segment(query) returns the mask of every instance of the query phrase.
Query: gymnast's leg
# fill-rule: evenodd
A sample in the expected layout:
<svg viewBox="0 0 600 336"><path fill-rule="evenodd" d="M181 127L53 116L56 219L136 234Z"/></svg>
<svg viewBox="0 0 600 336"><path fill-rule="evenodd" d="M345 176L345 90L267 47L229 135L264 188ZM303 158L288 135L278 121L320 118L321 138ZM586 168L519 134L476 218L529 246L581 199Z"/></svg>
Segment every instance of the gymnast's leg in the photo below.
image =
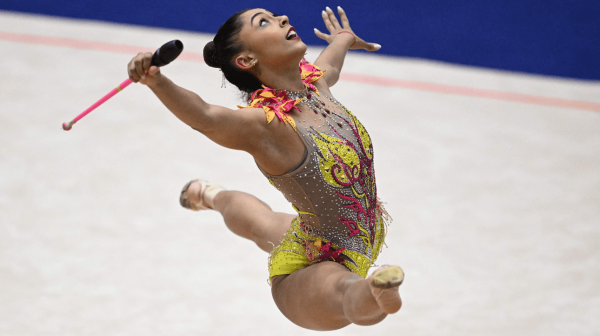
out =
<svg viewBox="0 0 600 336"><path fill-rule="evenodd" d="M216 196L214 201L215 209L221 213L227 226L231 231L240 236L254 241L261 249L270 253L274 246L278 245L288 230L292 221L297 215L275 212L266 204L261 201L257 198L247 193L236 191L222 191Z"/></svg>
<svg viewBox="0 0 600 336"><path fill-rule="evenodd" d="M210 208L219 211L224 219L226 226L234 233L242 237L254 241L263 251L270 252L274 246L278 245L288 230L292 221L297 215L275 212L265 203L252 195L239 191L225 190L219 186L212 186L205 181L194 181L185 186L182 194L186 194L185 201L182 201L182 205L187 208L198 209Z"/></svg>
<svg viewBox="0 0 600 336"><path fill-rule="evenodd" d="M378 270L369 278L365 279L335 262L326 261L299 270L289 275L276 276L272 280L272 294L277 305L283 314L294 323L305 328L315 330L333 330L342 328L352 323L360 325L372 325L381 321L389 314L397 312L400 308L402 303L398 291L398 287L404 277L400 268L396 266L383 267ZM392 285L383 286L374 279L390 279L390 272L394 276Z"/></svg>

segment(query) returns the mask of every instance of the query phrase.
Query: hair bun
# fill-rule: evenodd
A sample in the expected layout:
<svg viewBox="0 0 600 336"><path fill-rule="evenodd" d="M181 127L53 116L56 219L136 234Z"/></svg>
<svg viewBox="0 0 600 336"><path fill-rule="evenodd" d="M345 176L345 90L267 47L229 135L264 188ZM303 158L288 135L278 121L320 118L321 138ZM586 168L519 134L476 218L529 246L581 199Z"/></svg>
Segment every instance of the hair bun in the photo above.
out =
<svg viewBox="0 0 600 336"><path fill-rule="evenodd" d="M216 46L214 42L215 41L209 41L205 46L203 51L203 55L205 63L210 66L216 68L221 68L221 67L218 61Z"/></svg>

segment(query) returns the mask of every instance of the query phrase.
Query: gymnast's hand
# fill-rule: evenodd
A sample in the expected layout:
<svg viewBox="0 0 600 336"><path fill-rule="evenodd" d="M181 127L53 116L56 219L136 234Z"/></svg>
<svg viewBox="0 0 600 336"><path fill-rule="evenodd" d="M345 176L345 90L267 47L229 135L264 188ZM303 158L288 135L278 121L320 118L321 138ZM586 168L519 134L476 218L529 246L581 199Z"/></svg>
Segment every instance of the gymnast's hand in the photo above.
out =
<svg viewBox="0 0 600 336"><path fill-rule="evenodd" d="M376 51L380 49L381 45L373 43L367 43L355 34L350 27L349 21L343 9L338 6L338 11L341 21L341 26L333 11L328 7L322 13L322 17L330 35L321 32L315 28L315 34L320 38L326 41L330 44L337 38L343 38L352 40L352 34L355 37L355 41L348 49L363 49L369 51ZM350 32L351 34L347 33L342 33L342 31Z"/></svg>
<svg viewBox="0 0 600 336"><path fill-rule="evenodd" d="M143 53L139 52L129 63L127 68L129 77L132 81L136 83L138 82L145 85L151 86L156 83L162 79L160 69L156 66L151 65L153 53L149 52Z"/></svg>

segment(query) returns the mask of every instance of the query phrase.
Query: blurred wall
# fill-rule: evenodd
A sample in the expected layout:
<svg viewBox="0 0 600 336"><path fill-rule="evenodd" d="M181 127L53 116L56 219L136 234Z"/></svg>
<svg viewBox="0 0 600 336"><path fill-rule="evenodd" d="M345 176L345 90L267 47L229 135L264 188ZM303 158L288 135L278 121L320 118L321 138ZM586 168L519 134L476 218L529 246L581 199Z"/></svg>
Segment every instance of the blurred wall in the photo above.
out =
<svg viewBox="0 0 600 336"><path fill-rule="evenodd" d="M0 9L60 16L215 33L220 25L232 14L248 7L262 7L279 14L286 14L306 44L324 44L312 31L314 27L326 32L319 13L326 6L333 8L342 5L349 16L353 30L366 40L376 42L383 46L381 53L399 56L424 58L469 65L548 75L594 80L600 80L600 0L480 0L436 1L431 0L409 1L404 0L356 1L263 1L251 3L239 0L221 1L165 0L0 0Z"/></svg>

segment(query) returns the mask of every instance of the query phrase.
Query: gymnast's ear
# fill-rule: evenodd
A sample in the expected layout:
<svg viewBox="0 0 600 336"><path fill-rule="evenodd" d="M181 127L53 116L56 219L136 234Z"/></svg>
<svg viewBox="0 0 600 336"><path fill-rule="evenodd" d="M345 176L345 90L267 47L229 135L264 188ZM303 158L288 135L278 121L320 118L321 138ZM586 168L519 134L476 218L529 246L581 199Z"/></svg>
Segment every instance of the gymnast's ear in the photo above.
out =
<svg viewBox="0 0 600 336"><path fill-rule="evenodd" d="M248 70L255 66L257 63L257 59L252 56L254 55L243 54L239 54L235 60L236 65L241 69L244 70Z"/></svg>

